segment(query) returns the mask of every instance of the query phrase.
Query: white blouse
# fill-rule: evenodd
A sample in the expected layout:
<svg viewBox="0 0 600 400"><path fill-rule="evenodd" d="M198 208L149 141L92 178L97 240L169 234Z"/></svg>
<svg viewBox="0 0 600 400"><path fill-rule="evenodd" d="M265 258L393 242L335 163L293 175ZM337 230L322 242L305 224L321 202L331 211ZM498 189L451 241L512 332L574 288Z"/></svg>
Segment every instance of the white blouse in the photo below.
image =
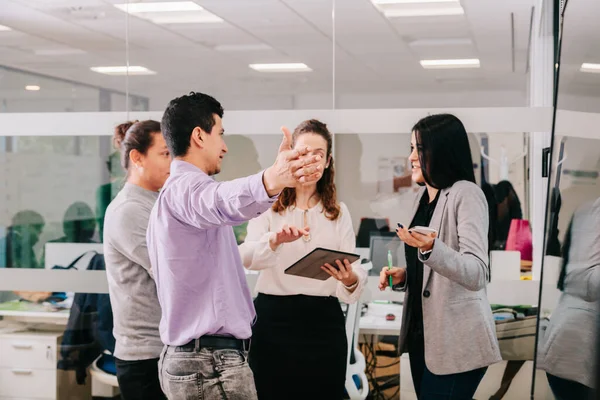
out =
<svg viewBox="0 0 600 400"><path fill-rule="evenodd" d="M316 248L320 247L347 252L354 252L356 240L349 211L344 203L340 203L341 213L337 220L331 221L324 215L322 203L318 204L307 211L291 207L280 214L271 209L249 222L245 242L239 246L241 257L246 268L252 270L261 270L255 287L259 293L282 296L289 295L334 296L347 303L353 303L358 300L366 284L367 274L358 261L351 265L358 278L358 285L353 292L348 291L341 282L332 277L324 281L284 274L285 269ZM310 228L310 240L306 241L302 237L293 242L281 244L274 252L270 247L269 239L285 225L304 228L305 222Z"/></svg>

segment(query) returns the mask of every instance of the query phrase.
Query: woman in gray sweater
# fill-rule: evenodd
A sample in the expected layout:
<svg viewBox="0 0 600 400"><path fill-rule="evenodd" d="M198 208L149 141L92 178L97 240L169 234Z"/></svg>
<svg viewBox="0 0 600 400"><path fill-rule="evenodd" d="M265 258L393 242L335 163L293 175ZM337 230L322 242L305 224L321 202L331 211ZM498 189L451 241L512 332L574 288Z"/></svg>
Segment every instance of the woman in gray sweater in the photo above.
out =
<svg viewBox="0 0 600 400"><path fill-rule="evenodd" d="M122 399L127 400L139 399L149 400L166 398L160 388L158 372L158 360L163 347L159 333L161 311L153 278L146 243L146 232L150 213L158 196L158 192L168 177L171 158L157 121L149 120L122 124L116 128L114 143L121 151L121 163L127 174L126 183L107 209L104 222L104 252L111 304L114 318L115 354L118 380Z"/></svg>

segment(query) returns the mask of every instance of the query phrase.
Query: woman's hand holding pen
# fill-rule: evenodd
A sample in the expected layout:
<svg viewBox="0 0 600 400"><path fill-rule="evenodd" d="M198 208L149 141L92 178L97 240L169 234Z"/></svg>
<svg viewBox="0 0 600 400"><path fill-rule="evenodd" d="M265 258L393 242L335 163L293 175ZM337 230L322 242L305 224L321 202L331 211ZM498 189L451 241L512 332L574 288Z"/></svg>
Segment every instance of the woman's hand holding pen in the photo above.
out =
<svg viewBox="0 0 600 400"><path fill-rule="evenodd" d="M309 227L302 228L298 228L294 226L289 226L286 224L277 232L271 236L269 243L272 250L275 251L281 244L293 242L303 236L308 235L309 231Z"/></svg>
<svg viewBox="0 0 600 400"><path fill-rule="evenodd" d="M406 268L393 267L389 268L386 267L381 269L380 276L379 289L382 291L386 289L389 285L389 278L391 275L393 285L397 285L403 283L406 279Z"/></svg>

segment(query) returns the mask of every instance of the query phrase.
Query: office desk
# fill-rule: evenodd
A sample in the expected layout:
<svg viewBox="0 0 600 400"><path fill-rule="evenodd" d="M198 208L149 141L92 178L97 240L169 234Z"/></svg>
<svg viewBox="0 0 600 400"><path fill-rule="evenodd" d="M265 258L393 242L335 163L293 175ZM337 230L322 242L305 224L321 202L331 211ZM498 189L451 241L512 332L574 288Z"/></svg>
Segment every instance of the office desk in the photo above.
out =
<svg viewBox="0 0 600 400"><path fill-rule="evenodd" d="M33 335L26 340L30 340L34 349L45 343L40 337L44 335L49 335L56 334L57 342L53 344L57 351L60 349L60 338L68 322L70 310L66 310L54 311L47 307L41 304L37 304L15 300L6 302L0 304L0 316L7 321L13 321L26 324L30 328L34 328L40 332L35 334L25 332L17 332L14 334L25 335ZM56 386L56 390L66 390L70 392L82 391L79 397L74 398L87 399L93 396L112 397L119 393L116 389L107 385L103 384L92 377L88 377L87 382L89 383L84 386L75 385L71 375L71 371L61 371L56 369L56 364L55 362L52 378L48 380L45 384L49 385L51 384ZM7 364L6 368L15 369L17 365ZM5 399L0 394L0 400ZM12 360L16 362L19 360Z"/></svg>
<svg viewBox="0 0 600 400"><path fill-rule="evenodd" d="M402 315L402 306L397 304L389 304L373 302L368 304L367 313L359 319L359 331L360 335L393 336L399 336L400 332ZM386 321L386 315L391 313L395 315L395 321Z"/></svg>
<svg viewBox="0 0 600 400"><path fill-rule="evenodd" d="M53 311L41 304L30 303L23 301L14 300L9 302L0 303L0 316L7 320L15 320L21 322L55 324L57 325L66 326L70 314L70 310Z"/></svg>

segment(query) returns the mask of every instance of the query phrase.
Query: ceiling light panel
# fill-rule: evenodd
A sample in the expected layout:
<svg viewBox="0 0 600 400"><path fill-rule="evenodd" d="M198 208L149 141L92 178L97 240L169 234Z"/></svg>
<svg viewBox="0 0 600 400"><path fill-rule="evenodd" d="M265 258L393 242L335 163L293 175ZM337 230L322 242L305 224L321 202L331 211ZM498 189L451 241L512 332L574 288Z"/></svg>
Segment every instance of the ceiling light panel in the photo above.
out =
<svg viewBox="0 0 600 400"><path fill-rule="evenodd" d="M580 70L581 72L594 73L600 73L600 64L590 63L583 63L581 66Z"/></svg>
<svg viewBox="0 0 600 400"><path fill-rule="evenodd" d="M390 18L413 17L453 16L464 14L464 11L459 0L444 0L440 1L422 0L371 0L375 7L387 17Z"/></svg>
<svg viewBox="0 0 600 400"><path fill-rule="evenodd" d="M267 63L265 64L250 64L249 66L250 68L260 72L308 72L313 70L304 63Z"/></svg>
<svg viewBox="0 0 600 400"><path fill-rule="evenodd" d="M209 12L199 5L191 1L183 1L179 2L159 2L115 4L114 6L122 11L157 24L184 24L207 23L218 23L223 22L223 19Z"/></svg>
<svg viewBox="0 0 600 400"><path fill-rule="evenodd" d="M421 60L420 63L423 68L428 69L444 69L467 68L480 68L480 59L449 59L443 60L439 60Z"/></svg>
<svg viewBox="0 0 600 400"><path fill-rule="evenodd" d="M438 3L459 3L459 0L372 0L373 4L380 5L404 4L417 4Z"/></svg>
<svg viewBox="0 0 600 400"><path fill-rule="evenodd" d="M157 72L152 71L145 67L141 66L101 66L89 68L93 71L102 74L111 75L153 75Z"/></svg>

